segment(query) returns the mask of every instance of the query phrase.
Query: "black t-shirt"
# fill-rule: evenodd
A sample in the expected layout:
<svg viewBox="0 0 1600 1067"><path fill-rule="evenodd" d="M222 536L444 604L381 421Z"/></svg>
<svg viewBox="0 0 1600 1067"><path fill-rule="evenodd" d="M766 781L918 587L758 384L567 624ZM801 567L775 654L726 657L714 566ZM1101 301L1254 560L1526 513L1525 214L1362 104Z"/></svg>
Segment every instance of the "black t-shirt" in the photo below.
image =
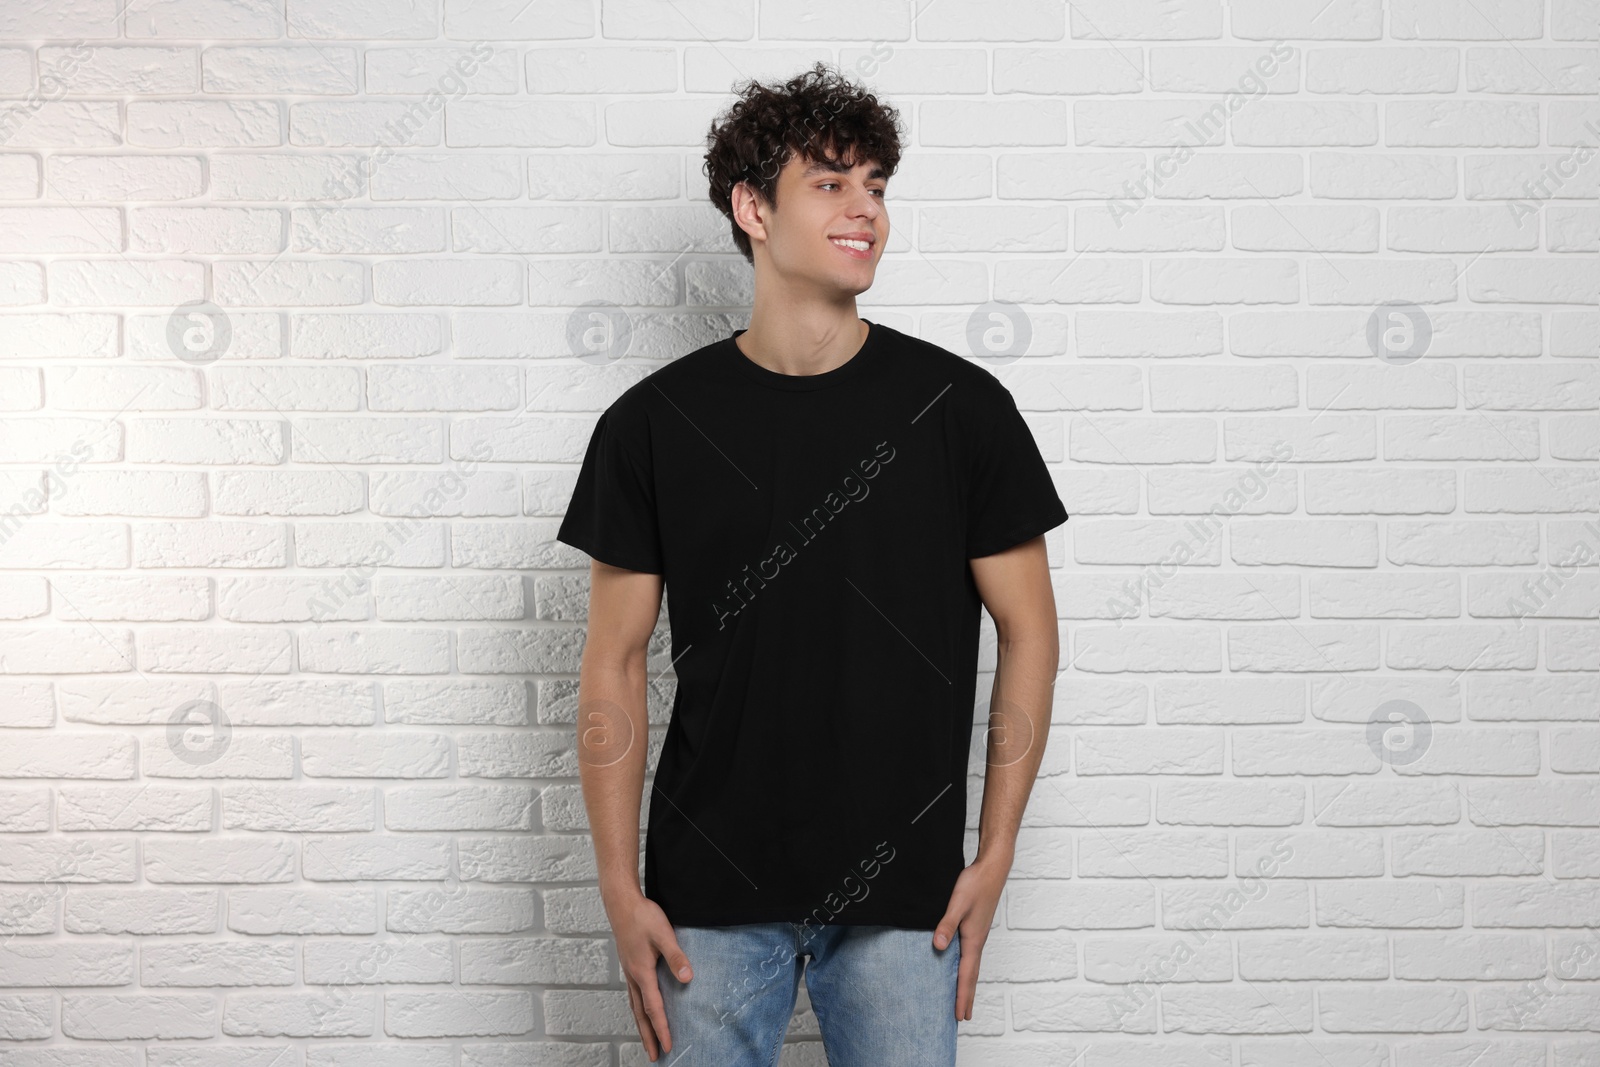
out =
<svg viewBox="0 0 1600 1067"><path fill-rule="evenodd" d="M701 926L780 921L935 928L962 868L981 603L967 560L997 553L1053 528L1069 518L1040 452L1009 391L988 370L929 343L866 319L869 336L851 360L823 374L790 376L766 369L744 355L731 336L681 357L633 385L601 414L557 538L604 563L663 575L677 690L647 812L645 891L675 925Z"/></svg>

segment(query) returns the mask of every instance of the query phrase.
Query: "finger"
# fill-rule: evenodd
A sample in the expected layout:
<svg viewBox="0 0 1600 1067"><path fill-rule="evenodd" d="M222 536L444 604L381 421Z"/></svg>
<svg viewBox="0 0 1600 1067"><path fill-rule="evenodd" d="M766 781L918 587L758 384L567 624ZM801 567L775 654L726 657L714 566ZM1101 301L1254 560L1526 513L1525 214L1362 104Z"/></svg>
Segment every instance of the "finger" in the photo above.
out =
<svg viewBox="0 0 1600 1067"><path fill-rule="evenodd" d="M934 931L933 942L936 948L942 951L950 944L958 928L964 909L958 909L953 899L950 908L936 926Z"/></svg>
<svg viewBox="0 0 1600 1067"><path fill-rule="evenodd" d="M647 981L640 980L640 990L645 1013L652 1025L664 1051L670 1052L672 1048L672 1041L666 1017L663 1001L653 967Z"/></svg>
<svg viewBox="0 0 1600 1067"><path fill-rule="evenodd" d="M638 991L634 986L634 982L630 981L627 985L627 1006L634 1011L634 1024L638 1029L638 1038L645 1046L645 1056L650 1058L650 1062L656 1062L656 1058L662 1051L656 1040L656 1034L645 1017L645 1007L638 997Z"/></svg>
<svg viewBox="0 0 1600 1067"><path fill-rule="evenodd" d="M688 957L669 928L658 946L669 969L681 983L686 983L693 977L692 966Z"/></svg>
<svg viewBox="0 0 1600 1067"><path fill-rule="evenodd" d="M632 1011L649 1060L654 1063L659 1053L659 1045L643 1009L642 1000L636 983L630 978L626 982Z"/></svg>
<svg viewBox="0 0 1600 1067"><path fill-rule="evenodd" d="M970 1020L975 999L975 990L980 968L981 942L969 946L964 936L962 942L962 955L959 962L958 975L957 1018Z"/></svg>

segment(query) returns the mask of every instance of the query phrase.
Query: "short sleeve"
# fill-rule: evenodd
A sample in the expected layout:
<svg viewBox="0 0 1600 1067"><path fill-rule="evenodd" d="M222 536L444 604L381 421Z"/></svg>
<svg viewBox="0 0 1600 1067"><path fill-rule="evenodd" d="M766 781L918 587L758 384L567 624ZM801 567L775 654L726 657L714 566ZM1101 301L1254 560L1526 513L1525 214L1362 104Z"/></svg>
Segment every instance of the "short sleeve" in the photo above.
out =
<svg viewBox="0 0 1600 1067"><path fill-rule="evenodd" d="M557 540L579 549L603 563L635 571L664 574L647 430L643 423L630 433L631 420L614 405L597 420L565 515L557 533Z"/></svg>
<svg viewBox="0 0 1600 1067"><path fill-rule="evenodd" d="M970 559L998 553L1054 528L1069 518L1038 447L1009 390L997 382L992 390L975 391L983 400L975 414L971 444L966 541L966 556Z"/></svg>

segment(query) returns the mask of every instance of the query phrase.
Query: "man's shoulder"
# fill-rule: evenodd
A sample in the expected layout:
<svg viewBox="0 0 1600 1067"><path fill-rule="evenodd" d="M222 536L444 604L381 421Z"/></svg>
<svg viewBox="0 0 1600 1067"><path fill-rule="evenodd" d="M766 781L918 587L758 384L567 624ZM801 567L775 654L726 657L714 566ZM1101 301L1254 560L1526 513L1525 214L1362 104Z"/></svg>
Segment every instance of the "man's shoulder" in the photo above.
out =
<svg viewBox="0 0 1600 1067"><path fill-rule="evenodd" d="M900 373L924 376L927 381L949 389L951 396L960 406L983 412L1007 400L1009 392L999 378L981 363L956 353L932 341L889 329L890 348L897 353Z"/></svg>
<svg viewBox="0 0 1600 1067"><path fill-rule="evenodd" d="M984 366L937 343L884 326L892 347L904 357L936 374L946 374L957 386L973 386L990 389L1000 384L998 378Z"/></svg>

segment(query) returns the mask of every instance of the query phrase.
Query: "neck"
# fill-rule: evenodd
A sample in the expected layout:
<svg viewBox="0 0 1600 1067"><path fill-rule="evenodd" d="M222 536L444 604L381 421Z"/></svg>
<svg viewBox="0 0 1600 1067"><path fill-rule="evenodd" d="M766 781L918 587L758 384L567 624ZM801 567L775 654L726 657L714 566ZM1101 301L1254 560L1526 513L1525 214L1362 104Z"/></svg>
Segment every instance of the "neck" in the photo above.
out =
<svg viewBox="0 0 1600 1067"><path fill-rule="evenodd" d="M842 305L801 309L763 305L759 300L752 312L749 328L736 339L736 344L746 357L768 370L787 375L812 375L824 373L845 364L861 349L869 333L869 326L858 317L853 298Z"/></svg>

